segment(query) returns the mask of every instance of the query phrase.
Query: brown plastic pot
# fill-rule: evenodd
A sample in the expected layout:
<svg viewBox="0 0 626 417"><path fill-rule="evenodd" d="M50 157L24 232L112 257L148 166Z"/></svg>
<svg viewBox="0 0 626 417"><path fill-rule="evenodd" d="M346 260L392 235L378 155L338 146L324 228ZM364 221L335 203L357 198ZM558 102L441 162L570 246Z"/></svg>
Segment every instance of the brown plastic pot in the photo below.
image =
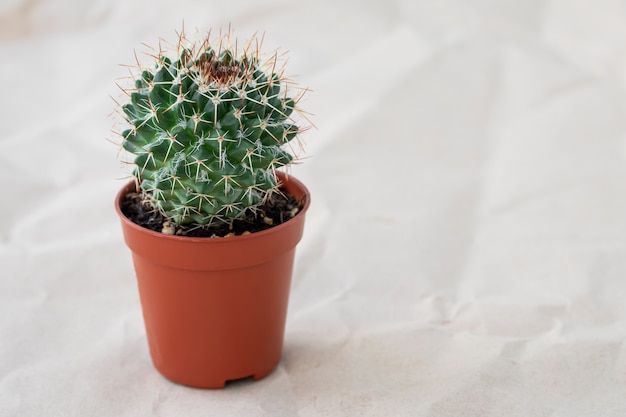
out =
<svg viewBox="0 0 626 417"><path fill-rule="evenodd" d="M124 195L134 190L134 183L127 184L117 195L115 207L121 219L124 238L132 253L150 352L154 366L165 377L180 384L202 388L222 388L227 381L249 377L259 380L272 372L279 363L281 355L295 249L303 233L305 215L310 203L310 195L305 186L295 178L278 173L286 188L295 198L304 202L303 209L293 218L282 224L263 231L247 235L221 238L197 238L166 235L139 226L124 216L120 209L120 202Z"/></svg>

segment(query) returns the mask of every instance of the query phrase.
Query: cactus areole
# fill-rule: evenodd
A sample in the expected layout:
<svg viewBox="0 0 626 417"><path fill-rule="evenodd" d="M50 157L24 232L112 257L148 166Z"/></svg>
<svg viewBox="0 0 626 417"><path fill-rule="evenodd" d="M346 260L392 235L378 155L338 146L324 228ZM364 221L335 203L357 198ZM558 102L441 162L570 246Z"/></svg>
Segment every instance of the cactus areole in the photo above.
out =
<svg viewBox="0 0 626 417"><path fill-rule="evenodd" d="M293 118L298 113L297 104L304 90L296 87L283 76L278 53L261 62L258 39L252 38L239 52L236 41L231 40L230 34L214 39L210 35L200 42L191 43L181 34L174 59L160 50L152 55L152 66L137 65L137 71L133 74L134 86L123 89L129 100L120 107L129 126L121 132L123 148L135 157L133 174L146 200L170 222L176 225L193 224L204 226L231 221L252 213L274 193L280 191L277 170L294 162L294 155L284 148L302 131ZM297 91L295 96L290 96L290 91Z"/></svg>

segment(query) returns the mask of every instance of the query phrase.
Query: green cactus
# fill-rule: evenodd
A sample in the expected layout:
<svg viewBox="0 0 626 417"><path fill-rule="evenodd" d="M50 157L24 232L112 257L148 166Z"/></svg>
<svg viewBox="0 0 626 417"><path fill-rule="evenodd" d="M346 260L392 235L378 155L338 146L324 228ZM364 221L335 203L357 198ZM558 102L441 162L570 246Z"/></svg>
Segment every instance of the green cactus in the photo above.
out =
<svg viewBox="0 0 626 417"><path fill-rule="evenodd" d="M293 162L294 156L282 148L301 133L292 116L301 95L295 98L288 96L288 83L277 68L278 54L261 64L257 44L253 37L241 55L231 46L230 32L227 37L221 37L214 41L208 36L202 42L190 43L181 34L175 60L158 51L153 69L139 67L139 74L134 77L134 88L124 89L130 100L120 107L130 128L122 132L124 149L134 155L134 175L151 204L170 221L178 225L192 223L208 225L218 221L228 222L242 217L249 211L254 212L279 186L276 170Z"/></svg>

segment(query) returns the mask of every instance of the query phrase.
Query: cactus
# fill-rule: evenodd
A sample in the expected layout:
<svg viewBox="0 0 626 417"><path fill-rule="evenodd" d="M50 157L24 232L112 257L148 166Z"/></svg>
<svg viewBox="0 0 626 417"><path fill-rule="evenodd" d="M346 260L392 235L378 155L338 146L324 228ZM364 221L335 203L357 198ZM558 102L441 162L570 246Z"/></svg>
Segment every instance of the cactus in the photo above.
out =
<svg viewBox="0 0 626 417"><path fill-rule="evenodd" d="M124 118L131 126L122 132L122 148L134 155L134 176L150 204L175 225L194 223L207 226L217 222L229 222L253 212L280 188L276 170L292 163L295 157L283 148L303 131L292 117L299 113L297 103L305 90L301 89L295 98L288 96L293 87L278 68L280 61L278 53L262 63L259 57L259 43L254 36L239 55L229 33L214 40L209 33L201 42L190 42L180 34L175 58L170 58L160 50L155 55L152 69L138 65L133 88L123 88L129 99L121 108Z"/></svg>

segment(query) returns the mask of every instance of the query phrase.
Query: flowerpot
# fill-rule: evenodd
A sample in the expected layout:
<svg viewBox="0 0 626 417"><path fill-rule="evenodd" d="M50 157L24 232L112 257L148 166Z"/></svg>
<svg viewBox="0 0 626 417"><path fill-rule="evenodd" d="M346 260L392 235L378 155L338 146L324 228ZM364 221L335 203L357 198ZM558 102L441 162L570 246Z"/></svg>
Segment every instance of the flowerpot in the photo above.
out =
<svg viewBox="0 0 626 417"><path fill-rule="evenodd" d="M252 377L257 380L269 375L278 364L281 356L289 293L296 245L302 236L305 217L310 201L308 190L295 178L279 173L286 190L298 200L303 202L303 207L297 215L284 223L262 231L240 236L217 238L198 238L167 235L149 230L132 222L121 212L120 203L126 194L134 190L134 183L129 183L118 194L115 207L121 219L124 238L132 253L151 358L156 369L165 377L180 384L203 388L221 388L230 380Z"/></svg>

